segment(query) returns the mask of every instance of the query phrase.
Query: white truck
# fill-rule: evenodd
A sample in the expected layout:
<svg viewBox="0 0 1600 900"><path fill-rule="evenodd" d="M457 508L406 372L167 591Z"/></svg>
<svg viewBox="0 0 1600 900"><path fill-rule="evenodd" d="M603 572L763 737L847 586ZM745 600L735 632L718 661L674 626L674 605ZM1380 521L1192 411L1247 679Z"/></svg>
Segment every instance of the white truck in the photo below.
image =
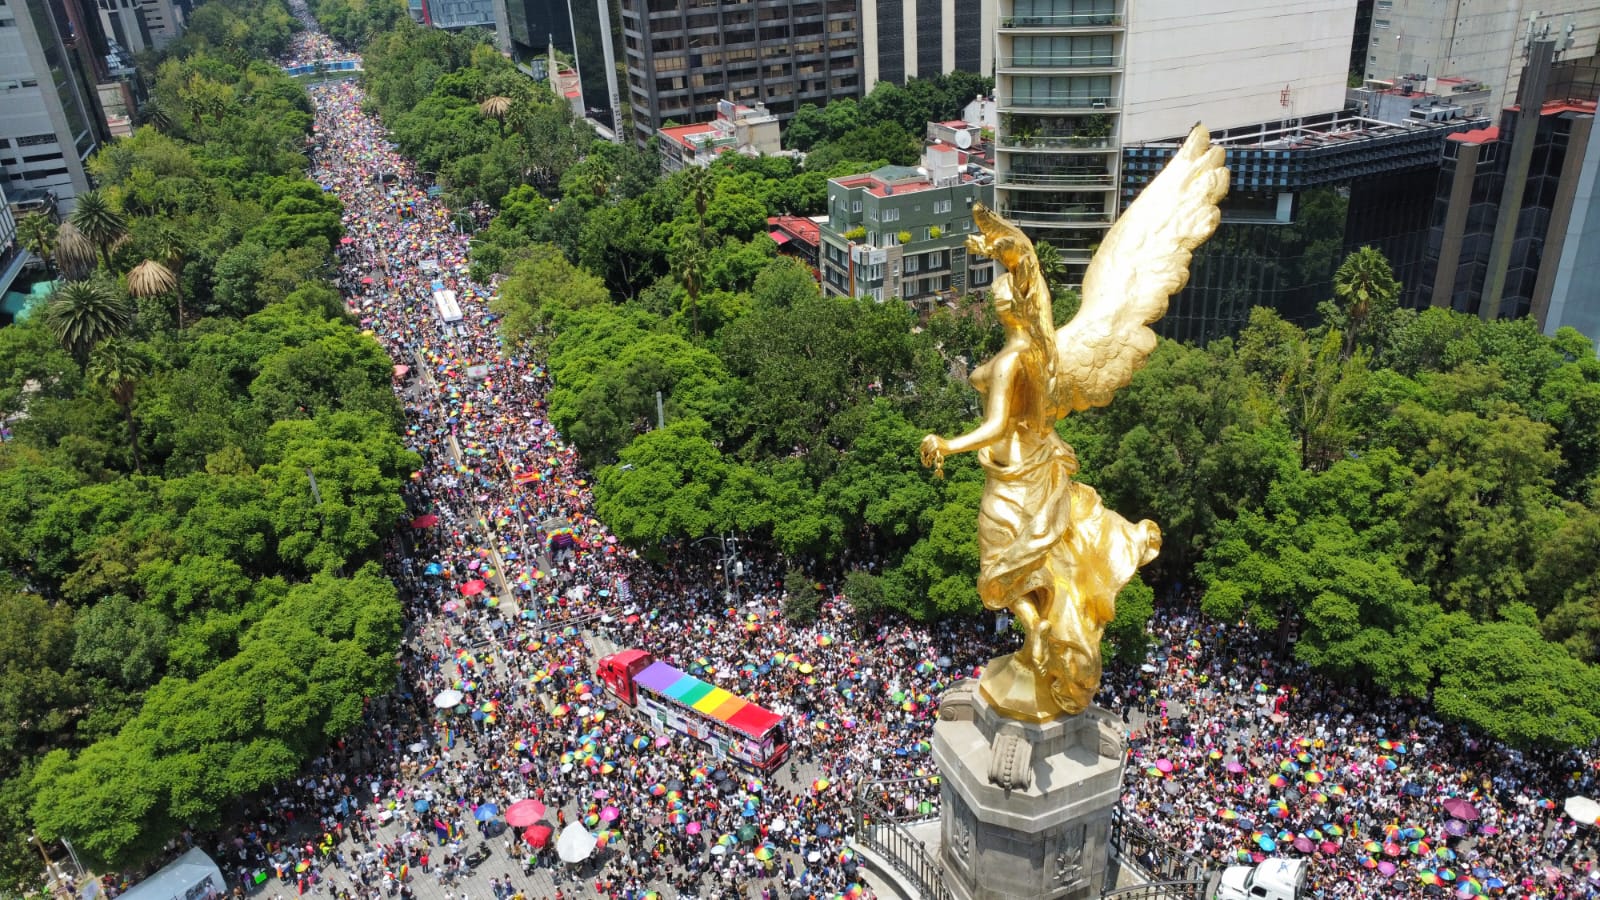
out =
<svg viewBox="0 0 1600 900"><path fill-rule="evenodd" d="M1224 869L1215 900L1303 900L1307 895L1304 888L1309 869L1307 859L1269 858L1254 866L1235 866Z"/></svg>

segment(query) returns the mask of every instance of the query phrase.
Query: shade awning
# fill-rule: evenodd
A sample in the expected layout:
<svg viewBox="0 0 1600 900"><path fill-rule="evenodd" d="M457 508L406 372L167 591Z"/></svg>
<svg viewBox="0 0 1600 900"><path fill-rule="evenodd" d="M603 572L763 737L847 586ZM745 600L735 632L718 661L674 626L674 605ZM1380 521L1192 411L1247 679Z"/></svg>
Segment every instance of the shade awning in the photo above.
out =
<svg viewBox="0 0 1600 900"><path fill-rule="evenodd" d="M784 244L790 241L789 236L780 231L773 231L769 232L769 237L776 243L780 245Z"/></svg>

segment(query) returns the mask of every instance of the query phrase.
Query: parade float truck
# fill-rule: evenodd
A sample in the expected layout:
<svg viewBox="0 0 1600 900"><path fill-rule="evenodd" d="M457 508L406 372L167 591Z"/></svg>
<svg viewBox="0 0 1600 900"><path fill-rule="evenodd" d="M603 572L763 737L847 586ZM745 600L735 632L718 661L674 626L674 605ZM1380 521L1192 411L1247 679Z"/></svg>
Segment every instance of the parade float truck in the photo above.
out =
<svg viewBox="0 0 1600 900"><path fill-rule="evenodd" d="M611 693L649 720L653 729L662 734L681 734L705 743L718 756L729 759L761 773L775 769L788 755L789 742L783 717L723 689L715 687L654 658L642 649L627 649L602 658L596 665L596 674Z"/></svg>
<svg viewBox="0 0 1600 900"><path fill-rule="evenodd" d="M1306 897L1305 884L1309 870L1308 861L1301 859L1269 858L1254 866L1233 866L1224 870L1215 900L1302 900Z"/></svg>

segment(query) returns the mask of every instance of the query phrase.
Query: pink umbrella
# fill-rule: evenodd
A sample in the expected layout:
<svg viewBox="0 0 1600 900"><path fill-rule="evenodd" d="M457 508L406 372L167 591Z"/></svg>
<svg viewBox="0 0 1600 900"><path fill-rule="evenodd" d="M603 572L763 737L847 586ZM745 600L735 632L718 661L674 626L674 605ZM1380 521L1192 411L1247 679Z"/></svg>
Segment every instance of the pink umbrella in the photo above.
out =
<svg viewBox="0 0 1600 900"><path fill-rule="evenodd" d="M461 591L464 595L473 596L483 592L487 585L483 580L472 580L461 585Z"/></svg>
<svg viewBox="0 0 1600 900"><path fill-rule="evenodd" d="M533 824L543 817L547 811L545 805L537 800L529 798L517 801L505 810L505 819L507 824L513 827L525 827Z"/></svg>
<svg viewBox="0 0 1600 900"><path fill-rule="evenodd" d="M1163 758L1156 760L1155 767L1163 773L1169 773L1173 771L1174 765L1170 759Z"/></svg>
<svg viewBox="0 0 1600 900"><path fill-rule="evenodd" d="M1313 843L1310 839L1303 837L1299 837L1294 840L1292 845L1295 850L1304 853L1310 853L1315 849Z"/></svg>
<svg viewBox="0 0 1600 900"><path fill-rule="evenodd" d="M439 516L432 514L425 514L414 519L411 523L411 527L419 529L431 527L439 522Z"/></svg>
<svg viewBox="0 0 1600 900"><path fill-rule="evenodd" d="M1394 863L1387 860L1383 860L1378 863L1377 870L1382 874L1386 876L1390 876L1394 875L1397 869Z"/></svg>
<svg viewBox="0 0 1600 900"><path fill-rule="evenodd" d="M1319 848L1322 853L1330 855L1337 853L1339 847L1335 842L1329 841L1324 841L1320 844Z"/></svg>
<svg viewBox="0 0 1600 900"><path fill-rule="evenodd" d="M1236 761L1230 761L1224 767L1229 773L1238 774L1245 772L1245 767L1240 763Z"/></svg>
<svg viewBox="0 0 1600 900"><path fill-rule="evenodd" d="M621 813L620 808L613 806L606 806L599 812L599 818L603 821L608 822L612 822L619 818Z"/></svg>

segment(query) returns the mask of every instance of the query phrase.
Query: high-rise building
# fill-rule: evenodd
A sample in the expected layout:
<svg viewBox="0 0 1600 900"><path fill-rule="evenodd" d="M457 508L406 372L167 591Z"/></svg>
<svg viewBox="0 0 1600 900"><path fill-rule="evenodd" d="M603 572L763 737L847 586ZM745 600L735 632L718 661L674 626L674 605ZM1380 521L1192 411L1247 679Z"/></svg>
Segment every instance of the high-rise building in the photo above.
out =
<svg viewBox="0 0 1600 900"><path fill-rule="evenodd" d="M869 91L879 80L902 84L910 77L929 78L957 70L987 75L993 71L994 44L990 36L994 34L999 0L861 0L864 88Z"/></svg>
<svg viewBox="0 0 1600 900"><path fill-rule="evenodd" d="M147 24L142 3L137 0L97 0L100 21L107 36L125 51L138 53L154 47L154 37Z"/></svg>
<svg viewBox="0 0 1600 900"><path fill-rule="evenodd" d="M726 98L747 106L760 102L784 121L803 103L823 104L834 98L860 96L863 84L861 32L857 0L621 0L622 29L635 140L642 145L670 120L680 125L714 119L718 103Z"/></svg>
<svg viewBox="0 0 1600 900"><path fill-rule="evenodd" d="M1428 243L1435 181L1443 148L1451 136L1488 124L1485 120L1382 122L1341 111L1211 132L1212 143L1224 148L1231 178L1229 195L1222 203L1222 221L1214 235L1195 252L1187 285L1172 299L1168 313L1154 328L1166 337L1201 342L1236 333L1247 323L1251 308L1266 305L1297 325L1315 324L1318 303L1331 297L1332 277L1347 253L1362 246L1375 246L1389 259L1406 292L1403 302L1414 306ZM1181 132L1165 139L1123 148L1123 205L1131 203L1145 184L1157 176L1185 137Z"/></svg>
<svg viewBox="0 0 1600 900"><path fill-rule="evenodd" d="M614 128L620 119L614 106L620 102L613 44L612 0L506 0L510 47L513 56L539 72L549 72L545 58L552 46L572 59L578 76L582 108L585 114L609 128Z"/></svg>
<svg viewBox="0 0 1600 900"><path fill-rule="evenodd" d="M1486 110L1498 110L1516 98L1530 25L1541 30L1548 26L1557 44L1558 60L1563 53L1579 58L1594 55L1600 38L1600 0L1510 0L1506 3L1486 4L1463 0L1374 0L1365 75L1368 82L1397 82L1404 79L1457 78L1484 84L1491 91Z"/></svg>
<svg viewBox="0 0 1600 900"><path fill-rule="evenodd" d="M1538 42L1519 83L1521 103L1502 112L1498 125L1455 135L1446 147L1433 209L1431 238L1418 286L1422 302L1490 318L1532 316L1548 334L1569 324L1593 338L1600 337L1600 196L1600 137L1595 134L1596 101L1600 99L1600 58L1570 60L1551 69L1552 42Z"/></svg>
<svg viewBox="0 0 1600 900"><path fill-rule="evenodd" d="M186 19L186 3L176 3L172 0L141 0L140 4L143 10L145 23L155 47L161 49L182 34Z"/></svg>
<svg viewBox="0 0 1600 900"><path fill-rule="evenodd" d="M101 29L97 11L88 11L76 0L8 0L0 9L0 168L5 174L4 187L14 196L47 189L65 209L70 209L73 196L90 186L83 162L109 137L105 120L99 109L96 86L112 79L106 63L110 48Z"/></svg>
<svg viewBox="0 0 1600 900"><path fill-rule="evenodd" d="M1033 237L1054 243L1070 271L1078 274L1118 213L1122 146L1184 134L1197 120L1215 130L1338 110L1343 107L1356 0L1296 0L1267 7L1242 0L1000 0L996 45L996 103L1000 113L996 142L996 201L1002 213L1019 222Z"/></svg>

